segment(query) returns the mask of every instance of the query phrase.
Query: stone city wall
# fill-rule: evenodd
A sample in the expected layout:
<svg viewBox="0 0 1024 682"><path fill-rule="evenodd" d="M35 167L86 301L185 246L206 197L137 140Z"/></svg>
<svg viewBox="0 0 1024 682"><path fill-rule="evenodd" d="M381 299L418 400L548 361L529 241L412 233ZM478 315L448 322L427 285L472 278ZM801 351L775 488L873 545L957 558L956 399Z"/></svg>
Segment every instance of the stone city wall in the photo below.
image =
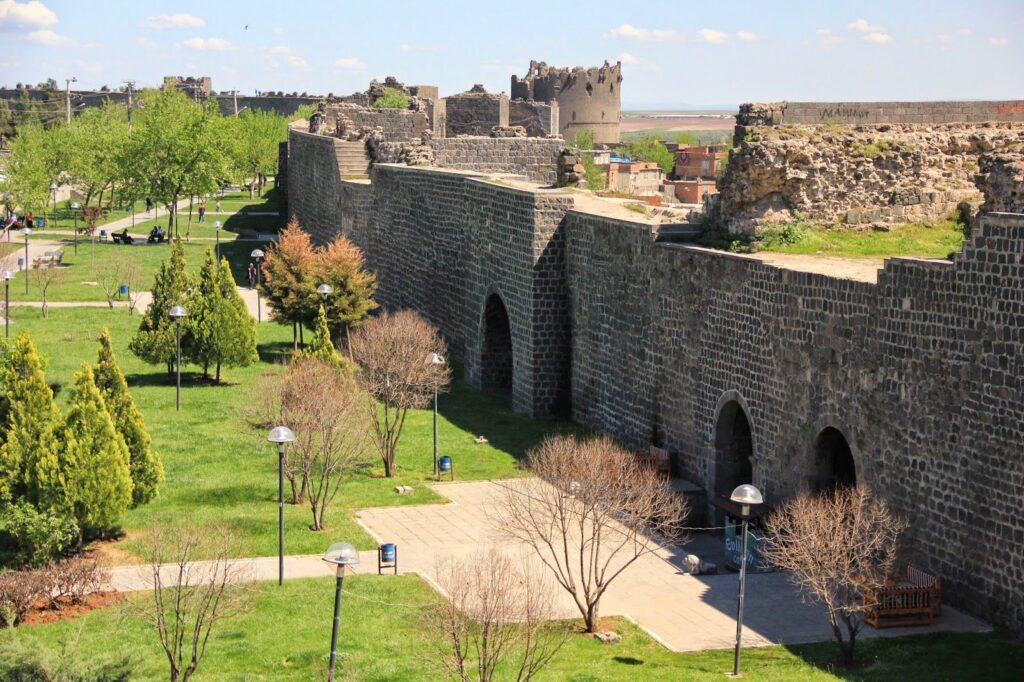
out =
<svg viewBox="0 0 1024 682"><path fill-rule="evenodd" d="M551 135L559 135L559 113L558 102L554 100L550 103L545 103L523 100L510 100L509 105L509 126L521 126L525 128L528 136L533 137L545 137Z"/></svg>
<svg viewBox="0 0 1024 682"><path fill-rule="evenodd" d="M987 154L981 156L979 172L974 180L986 197L981 209L990 212L1001 212L1024 213L1024 154L1019 148L1016 152Z"/></svg>
<svg viewBox="0 0 1024 682"><path fill-rule="evenodd" d="M504 93L488 93L482 91L470 91L445 98L445 137L453 137L459 135L481 136L488 135L494 126L509 126L509 99Z"/></svg>
<svg viewBox="0 0 1024 682"><path fill-rule="evenodd" d="M1024 523L1015 511L1024 505L1024 462L1017 452L1024 436L1024 332L1024 215L988 214L976 227L971 241L953 263L890 259L876 284L787 270L747 257L656 242L647 227L573 211L565 222L572 337L572 401L575 420L645 451L652 442L672 450L679 473L716 493L727 493L737 479L728 476L732 443L721 424L738 404L749 420L753 482L774 502L814 485L823 474L814 442L827 426L839 430L850 445L858 480L868 484L911 521L906 547L918 566L942 575L945 593L959 606L1021 632L1024 626Z"/></svg>
<svg viewBox="0 0 1024 682"><path fill-rule="evenodd" d="M840 124L854 125L974 123L992 121L1009 121L1024 122L1024 100L1003 101L892 102L795 102L751 103L741 104L736 123L741 126Z"/></svg>
<svg viewBox="0 0 1024 682"><path fill-rule="evenodd" d="M865 226L872 223L895 223L944 218L963 200L978 205L981 197L973 182L981 155L994 150L1019 149L1024 145L1024 123L984 123L980 124L828 126L789 126L749 128L731 155L725 174L718 183L720 197L715 218L733 233L754 235L764 222L789 222L801 216L813 221Z"/></svg>
<svg viewBox="0 0 1024 682"><path fill-rule="evenodd" d="M506 173L525 176L536 183L553 184L557 181L558 158L565 146L564 140L553 138L523 138L461 137L437 139L432 141L434 165L443 168L454 168L485 173Z"/></svg>

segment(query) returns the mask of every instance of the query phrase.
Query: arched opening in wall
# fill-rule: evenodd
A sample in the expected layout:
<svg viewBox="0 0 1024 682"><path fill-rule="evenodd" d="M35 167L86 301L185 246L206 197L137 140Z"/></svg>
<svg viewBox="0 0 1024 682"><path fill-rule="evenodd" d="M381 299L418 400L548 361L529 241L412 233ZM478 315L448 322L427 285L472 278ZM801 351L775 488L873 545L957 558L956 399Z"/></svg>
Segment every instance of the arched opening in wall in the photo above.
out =
<svg viewBox="0 0 1024 682"><path fill-rule="evenodd" d="M513 354L510 324L506 308L500 296L493 294L486 300L483 323L483 340L481 352L481 387L485 390L499 393L507 399L511 399L513 372Z"/></svg>
<svg viewBox="0 0 1024 682"><path fill-rule="evenodd" d="M837 429L833 427L827 427L817 437L814 448L814 476L812 484L813 493L825 493L835 491L836 489L856 486L856 467L850 447L844 435Z"/></svg>
<svg viewBox="0 0 1024 682"><path fill-rule="evenodd" d="M728 497L734 488L739 485L752 483L752 461L753 453L751 427L745 411L738 401L732 400L722 407L719 413L715 434L715 468L714 489L715 495Z"/></svg>

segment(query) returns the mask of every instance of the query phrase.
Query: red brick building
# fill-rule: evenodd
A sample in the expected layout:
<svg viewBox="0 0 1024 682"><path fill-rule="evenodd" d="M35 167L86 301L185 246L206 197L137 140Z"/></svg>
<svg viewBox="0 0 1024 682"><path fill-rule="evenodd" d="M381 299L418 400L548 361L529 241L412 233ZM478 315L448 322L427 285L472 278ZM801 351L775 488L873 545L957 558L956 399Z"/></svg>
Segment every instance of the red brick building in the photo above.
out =
<svg viewBox="0 0 1024 682"><path fill-rule="evenodd" d="M676 149L675 178L682 179L714 178L720 175L724 168L723 162L727 154L724 145L689 147Z"/></svg>

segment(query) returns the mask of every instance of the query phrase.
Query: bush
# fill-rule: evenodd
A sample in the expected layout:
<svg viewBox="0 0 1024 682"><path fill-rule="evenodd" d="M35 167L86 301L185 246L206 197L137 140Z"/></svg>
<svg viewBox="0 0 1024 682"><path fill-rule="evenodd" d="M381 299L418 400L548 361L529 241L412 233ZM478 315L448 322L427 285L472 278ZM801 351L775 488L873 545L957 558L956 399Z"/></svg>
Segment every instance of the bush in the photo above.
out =
<svg viewBox="0 0 1024 682"><path fill-rule="evenodd" d="M769 226L764 229L760 240L762 245L768 247L787 245L794 245L800 243L807 235L811 228L808 224L800 220L794 222Z"/></svg>
<svg viewBox="0 0 1024 682"><path fill-rule="evenodd" d="M74 519L56 510L39 510L24 501L6 507L0 515L0 529L12 538L17 548L17 559L21 564L36 565L43 565L62 555L76 543L79 536L79 529Z"/></svg>
<svg viewBox="0 0 1024 682"><path fill-rule="evenodd" d="M602 168L598 165L593 157L584 153L581 157L581 163L584 168L586 182L588 189L595 191L605 189L606 185L606 176Z"/></svg>
<svg viewBox="0 0 1024 682"><path fill-rule="evenodd" d="M567 146L582 150L590 150L594 149L595 141L594 135L592 131L578 131L566 142Z"/></svg>
<svg viewBox="0 0 1024 682"><path fill-rule="evenodd" d="M46 569L50 590L51 601L54 607L59 609L61 605L60 600L63 599L73 604L82 604L86 596L98 591L106 583L107 577L106 571L100 567L99 563L94 559L79 556L53 564Z"/></svg>
<svg viewBox="0 0 1024 682"><path fill-rule="evenodd" d="M408 108L409 104L408 96L403 92L394 88L385 88L384 94L376 99L372 105L374 108L395 109L404 109Z"/></svg>
<svg viewBox="0 0 1024 682"><path fill-rule="evenodd" d="M652 135L648 135L640 138L618 149L619 152L627 155L633 160L647 161L657 163L663 172L668 174L673 171L675 164L675 156L662 142Z"/></svg>
<svg viewBox="0 0 1024 682"><path fill-rule="evenodd" d="M122 655L103 661L83 660L77 654L77 638L69 644L63 644L61 650L55 653L40 647L39 641L33 641L29 644L18 640L13 640L0 647L0 679L10 682L126 682L134 677L135 665L130 655Z"/></svg>
<svg viewBox="0 0 1024 682"><path fill-rule="evenodd" d="M39 602L49 597L50 580L45 570L38 569L13 571L0 573L0 626L13 627Z"/></svg>

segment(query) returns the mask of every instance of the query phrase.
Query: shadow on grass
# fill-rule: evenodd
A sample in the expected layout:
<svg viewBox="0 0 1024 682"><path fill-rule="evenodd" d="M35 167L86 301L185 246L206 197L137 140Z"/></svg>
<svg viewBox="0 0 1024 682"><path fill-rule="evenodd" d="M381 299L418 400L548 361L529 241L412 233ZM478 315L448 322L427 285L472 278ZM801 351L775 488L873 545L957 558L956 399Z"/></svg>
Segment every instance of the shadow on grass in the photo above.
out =
<svg viewBox="0 0 1024 682"><path fill-rule="evenodd" d="M439 396L439 412L446 419L463 430L475 436L484 436L494 448L507 452L522 463L528 451L549 435L568 433L581 435L587 432L583 427L567 420L539 420L513 412L501 396L479 391L464 382L464 370L461 364L453 363L453 379L449 391Z"/></svg>
<svg viewBox="0 0 1024 682"><path fill-rule="evenodd" d="M180 493L175 496L176 503L217 508L229 506L244 507L251 504L254 500L277 502L277 489L269 490L264 486L258 486L254 484L235 484L235 485L206 488L189 488L187 492ZM290 499L290 492L286 480L285 485L285 500L287 505Z"/></svg>
<svg viewBox="0 0 1024 682"><path fill-rule="evenodd" d="M1012 639L1004 634L935 632L926 634L894 637L880 637L858 640L856 647L857 662L851 667L845 667L840 663L838 645L833 641L812 644L788 645L784 648L811 665L841 679L862 682L879 682L893 680L1020 680L1024 664L1024 642Z"/></svg>

